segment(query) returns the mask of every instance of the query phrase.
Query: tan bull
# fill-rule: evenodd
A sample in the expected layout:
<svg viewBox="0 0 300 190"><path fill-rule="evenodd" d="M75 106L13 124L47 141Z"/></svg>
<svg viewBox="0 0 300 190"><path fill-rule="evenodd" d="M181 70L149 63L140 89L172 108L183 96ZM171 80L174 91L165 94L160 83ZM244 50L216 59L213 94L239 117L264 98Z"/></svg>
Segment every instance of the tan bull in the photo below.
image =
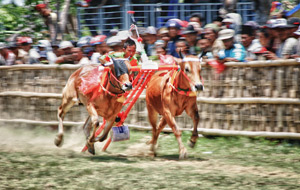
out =
<svg viewBox="0 0 300 190"><path fill-rule="evenodd" d="M187 152L181 140L181 132L175 120L175 116L181 115L185 111L192 118L194 127L190 141L190 146L194 147L198 137L197 127L199 122L199 116L196 101L196 91L203 90L203 85L201 81L200 70L201 72L201 65L197 56L187 56L180 61L180 70L176 71L158 72L154 74L148 84L146 92L146 100L148 112L148 116L150 123L152 126L152 139L149 143L151 144L151 151L156 155L155 145L156 145L158 137L163 128L168 124L172 130L179 144L179 158L182 159L187 157ZM157 123L158 115L159 114L162 116L157 127Z"/></svg>

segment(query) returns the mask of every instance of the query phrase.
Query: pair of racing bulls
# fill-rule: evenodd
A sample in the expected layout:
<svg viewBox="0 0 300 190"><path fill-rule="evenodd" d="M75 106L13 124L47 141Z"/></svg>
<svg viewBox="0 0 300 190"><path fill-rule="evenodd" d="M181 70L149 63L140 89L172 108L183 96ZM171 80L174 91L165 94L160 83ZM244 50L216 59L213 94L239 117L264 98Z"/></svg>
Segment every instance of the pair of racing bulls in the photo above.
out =
<svg viewBox="0 0 300 190"><path fill-rule="evenodd" d="M198 57L190 55L176 61L180 68L178 71L158 71L152 76L146 88L146 100L149 120L152 127L152 139L149 143L151 144L151 150L154 156L156 155L156 145L159 134L167 124L172 130L179 144L179 159L187 158L187 151L182 142L181 137L181 132L175 120L175 116L181 115L184 110L192 119L194 124L192 135L189 142L189 146L194 147L198 137L197 127L200 119L196 102L196 91L203 90L200 73L201 69L201 65ZM61 146L63 138L63 120L65 115L74 104L79 102L85 105L89 115L89 117L84 125L84 131L87 138L87 146L90 153L95 154L94 143L98 141L103 142L107 137L109 132L114 124L115 119L122 108L122 103L117 95L121 95L126 91L131 90L132 86L129 77L131 67L128 61L113 59L109 66L110 70L108 82L101 84L102 91L92 98L90 94L83 93L81 89L84 77L99 67L90 65L81 67L72 74L68 80L66 85L63 90L62 103L58 109L58 116L59 124L58 133L55 139L55 145ZM99 116L103 117L106 122L103 133L99 137L95 137L95 133L99 124ZM158 114L162 116L157 126Z"/></svg>

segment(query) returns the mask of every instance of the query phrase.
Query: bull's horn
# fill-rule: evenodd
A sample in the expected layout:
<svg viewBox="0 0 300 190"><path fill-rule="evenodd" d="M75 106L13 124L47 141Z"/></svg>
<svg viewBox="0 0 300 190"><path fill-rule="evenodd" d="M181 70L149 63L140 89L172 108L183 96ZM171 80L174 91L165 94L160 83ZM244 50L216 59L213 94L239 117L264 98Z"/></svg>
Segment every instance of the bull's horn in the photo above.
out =
<svg viewBox="0 0 300 190"><path fill-rule="evenodd" d="M182 60L183 58L183 54L182 56L181 48L179 51L179 55Z"/></svg>

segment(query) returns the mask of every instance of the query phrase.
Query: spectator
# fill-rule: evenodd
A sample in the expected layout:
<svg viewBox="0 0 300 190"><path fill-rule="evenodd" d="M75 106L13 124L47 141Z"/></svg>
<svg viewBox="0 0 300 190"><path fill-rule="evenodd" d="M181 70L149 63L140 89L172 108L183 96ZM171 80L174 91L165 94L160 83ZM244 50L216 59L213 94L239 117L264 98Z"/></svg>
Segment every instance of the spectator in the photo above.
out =
<svg viewBox="0 0 300 190"><path fill-rule="evenodd" d="M83 49L78 47L73 47L71 51L72 55L73 64L77 64L82 65L91 64L91 62L87 56L88 55L84 54Z"/></svg>
<svg viewBox="0 0 300 190"><path fill-rule="evenodd" d="M55 63L58 64L74 64L74 62L72 54L72 48L74 48L73 44L69 41L62 41L59 45L59 50L61 51L61 55L58 57L57 58Z"/></svg>
<svg viewBox="0 0 300 190"><path fill-rule="evenodd" d="M186 40L181 39L177 41L176 44L176 51L178 55L180 55L179 53L181 50L182 55L184 56L189 55L189 48L188 44Z"/></svg>
<svg viewBox="0 0 300 190"><path fill-rule="evenodd" d="M95 64L99 64L100 63L99 58L103 55L107 53L108 53L109 49L105 41L106 37L105 35L100 35L96 36L91 39L91 44L93 48L94 46L94 52L91 57L91 62Z"/></svg>
<svg viewBox="0 0 300 190"><path fill-rule="evenodd" d="M275 60L276 59L287 59L291 57L289 56L295 53L293 52L296 48L297 44L297 40L293 37L291 36L294 34L290 34L290 29L292 26L287 24L287 20L283 18L278 18L280 19L276 19L276 22L273 27L275 29L280 40L280 44L278 49L277 50L275 55L275 53L269 52L265 55L267 59Z"/></svg>
<svg viewBox="0 0 300 190"><path fill-rule="evenodd" d="M185 38L187 43L188 43L189 50L189 54L193 55L197 55L199 52L197 45L197 41L198 31L195 30L193 25L188 25L186 29L182 32L182 34Z"/></svg>
<svg viewBox="0 0 300 190"><path fill-rule="evenodd" d="M225 16L224 20L222 22L225 26L225 28L229 29L233 29L237 35L240 31L240 27L242 24L242 20L241 16L237 13L230 12L232 13L227 13Z"/></svg>
<svg viewBox="0 0 300 190"><path fill-rule="evenodd" d="M269 47L270 43L270 36L266 28L261 28L257 34L258 36L259 41L261 45L262 46L260 50L256 52L254 52L257 57L258 60L266 60L265 54L266 55L271 49L271 47Z"/></svg>
<svg viewBox="0 0 300 190"><path fill-rule="evenodd" d="M211 50L213 54L214 58L215 57L219 54L218 53L220 50L225 48L223 43L222 40L218 39L218 32L220 31L220 27L219 27L215 24L206 24L204 28L204 37L209 41Z"/></svg>
<svg viewBox="0 0 300 190"><path fill-rule="evenodd" d="M36 50L32 48L31 44L33 43L32 39L29 37L19 37L18 39L18 43L20 48L19 49L18 56L22 63L25 64L30 64L39 63L39 62L38 58L40 57Z"/></svg>
<svg viewBox="0 0 300 190"><path fill-rule="evenodd" d="M40 56L39 59L40 63L54 64L57 58L57 56L53 53L51 49L52 49L51 46L50 42L47 40L39 40L38 43L37 48L38 46L38 51L36 52L38 52Z"/></svg>
<svg viewBox="0 0 300 190"><path fill-rule="evenodd" d="M201 51L198 55L198 56L203 62L207 62L209 59L213 59L214 58L213 54L211 50L210 41L208 39L204 38L198 40L197 45L200 49Z"/></svg>
<svg viewBox="0 0 300 190"><path fill-rule="evenodd" d="M203 22L202 15L199 13L194 13L190 16L189 21L190 22L197 22L198 23L201 28L202 26L202 20Z"/></svg>
<svg viewBox="0 0 300 190"><path fill-rule="evenodd" d="M291 30L287 33L293 34L292 35L291 37L299 38L298 37L294 32L296 32L297 31L299 26L300 26L300 18L296 17L291 17L287 20L287 24L291 26L290 29Z"/></svg>
<svg viewBox="0 0 300 190"><path fill-rule="evenodd" d="M84 55L85 56L89 58L92 56L93 52L93 48L91 46L90 42L92 38L91 36L83 36L85 37L81 37L78 41L76 45L78 47L80 47Z"/></svg>
<svg viewBox="0 0 300 190"><path fill-rule="evenodd" d="M118 29L112 29L109 31L110 37L112 36L116 36L119 31Z"/></svg>
<svg viewBox="0 0 300 190"><path fill-rule="evenodd" d="M115 52L123 52L122 42L117 36L113 36L109 38L108 38L106 42L106 43L109 47L108 53Z"/></svg>
<svg viewBox="0 0 300 190"><path fill-rule="evenodd" d="M164 46L158 46L160 45L156 46L155 51L156 49L156 54L159 55L166 55L167 54L166 47Z"/></svg>
<svg viewBox="0 0 300 190"><path fill-rule="evenodd" d="M223 18L219 16L217 17L213 20L212 24L216 24L217 26L221 28L222 26L222 22Z"/></svg>
<svg viewBox="0 0 300 190"><path fill-rule="evenodd" d="M19 50L18 48L18 44L17 46L16 42L10 41L12 42L9 42L7 47L15 56L14 64L19 64L17 63Z"/></svg>
<svg viewBox="0 0 300 190"><path fill-rule="evenodd" d="M15 61L16 56L8 49L5 43L1 42L0 43L0 65L13 65Z"/></svg>
<svg viewBox="0 0 300 190"><path fill-rule="evenodd" d="M56 42L52 43L51 44L52 52L55 54L56 58L62 55L63 53L61 49L59 49L59 47L58 43L54 43Z"/></svg>
<svg viewBox="0 0 300 190"><path fill-rule="evenodd" d="M262 46L261 45L258 39L255 39L255 34L256 36L255 30L252 26L246 25L242 25L241 36L241 42L244 47L246 50L246 60L249 61L256 60L257 58L255 54L255 52L256 52L260 51Z"/></svg>
<svg viewBox="0 0 300 190"><path fill-rule="evenodd" d="M230 29L224 29L219 32L219 39L223 41L225 48L219 52L218 57L221 62L226 62L230 61L237 62L243 62L245 59L246 52L243 46L240 44L234 42L234 37L235 33L234 30Z"/></svg>
<svg viewBox="0 0 300 190"><path fill-rule="evenodd" d="M266 24L263 28L266 28L270 41L269 39L268 51L275 53L279 47L280 41L278 34L278 33L274 27L275 23L276 23L276 19L271 19L269 20L268 20Z"/></svg>
<svg viewBox="0 0 300 190"><path fill-rule="evenodd" d="M164 46L167 46L168 42L169 42L170 38L168 35L168 29L165 27L163 27L159 29L158 32L158 40L163 40L164 42Z"/></svg>
<svg viewBox="0 0 300 190"><path fill-rule="evenodd" d="M168 29L168 33L170 40L169 42L168 40L167 49L168 50L167 54L169 54L175 57L179 58L179 56L176 51L176 42L179 40L180 36L180 32L181 26L176 20L172 19L171 19L167 21L166 26Z"/></svg>
<svg viewBox="0 0 300 190"><path fill-rule="evenodd" d="M55 41L55 37L56 31L55 27L57 23L57 14L52 12L47 6L46 4L39 4L35 7L36 9L44 19L44 22L48 29L50 36L51 41Z"/></svg>
<svg viewBox="0 0 300 190"><path fill-rule="evenodd" d="M147 55L150 56L154 55L156 54L155 47L155 43L157 40L157 33L155 28L156 27L151 26L147 27L146 34L147 35L145 39L145 50Z"/></svg>
<svg viewBox="0 0 300 190"><path fill-rule="evenodd" d="M294 52L295 52L292 56L291 54L291 58L299 58L300 56L300 26L299 26L297 31L293 32L295 33L293 34L297 36L297 42L298 40L297 45L297 47L296 45Z"/></svg>

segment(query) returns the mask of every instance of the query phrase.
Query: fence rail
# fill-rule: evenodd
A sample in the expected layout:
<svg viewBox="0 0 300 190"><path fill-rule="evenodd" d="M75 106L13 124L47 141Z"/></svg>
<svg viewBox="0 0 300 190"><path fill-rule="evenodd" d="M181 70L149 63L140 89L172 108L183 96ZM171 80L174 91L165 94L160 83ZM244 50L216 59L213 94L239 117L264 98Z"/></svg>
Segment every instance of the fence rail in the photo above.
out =
<svg viewBox="0 0 300 190"><path fill-rule="evenodd" d="M127 30L131 25L130 18L126 11L135 10L135 18L139 27L154 26L158 28L164 26L166 21L172 18L178 18L182 20L188 20L191 13L201 13L204 19L204 23L211 23L218 13L218 11L223 5L223 3L193 3L165 4L161 3L153 4L133 4L126 2L122 5L107 5L100 8L96 7L90 7L86 8L80 7L77 8L78 29L78 36L79 36L90 31L95 33L99 31L103 32L104 34L108 33L110 29L117 28L123 30ZM243 22L256 19L256 16L253 2L239 2L237 5L237 12L241 15Z"/></svg>

